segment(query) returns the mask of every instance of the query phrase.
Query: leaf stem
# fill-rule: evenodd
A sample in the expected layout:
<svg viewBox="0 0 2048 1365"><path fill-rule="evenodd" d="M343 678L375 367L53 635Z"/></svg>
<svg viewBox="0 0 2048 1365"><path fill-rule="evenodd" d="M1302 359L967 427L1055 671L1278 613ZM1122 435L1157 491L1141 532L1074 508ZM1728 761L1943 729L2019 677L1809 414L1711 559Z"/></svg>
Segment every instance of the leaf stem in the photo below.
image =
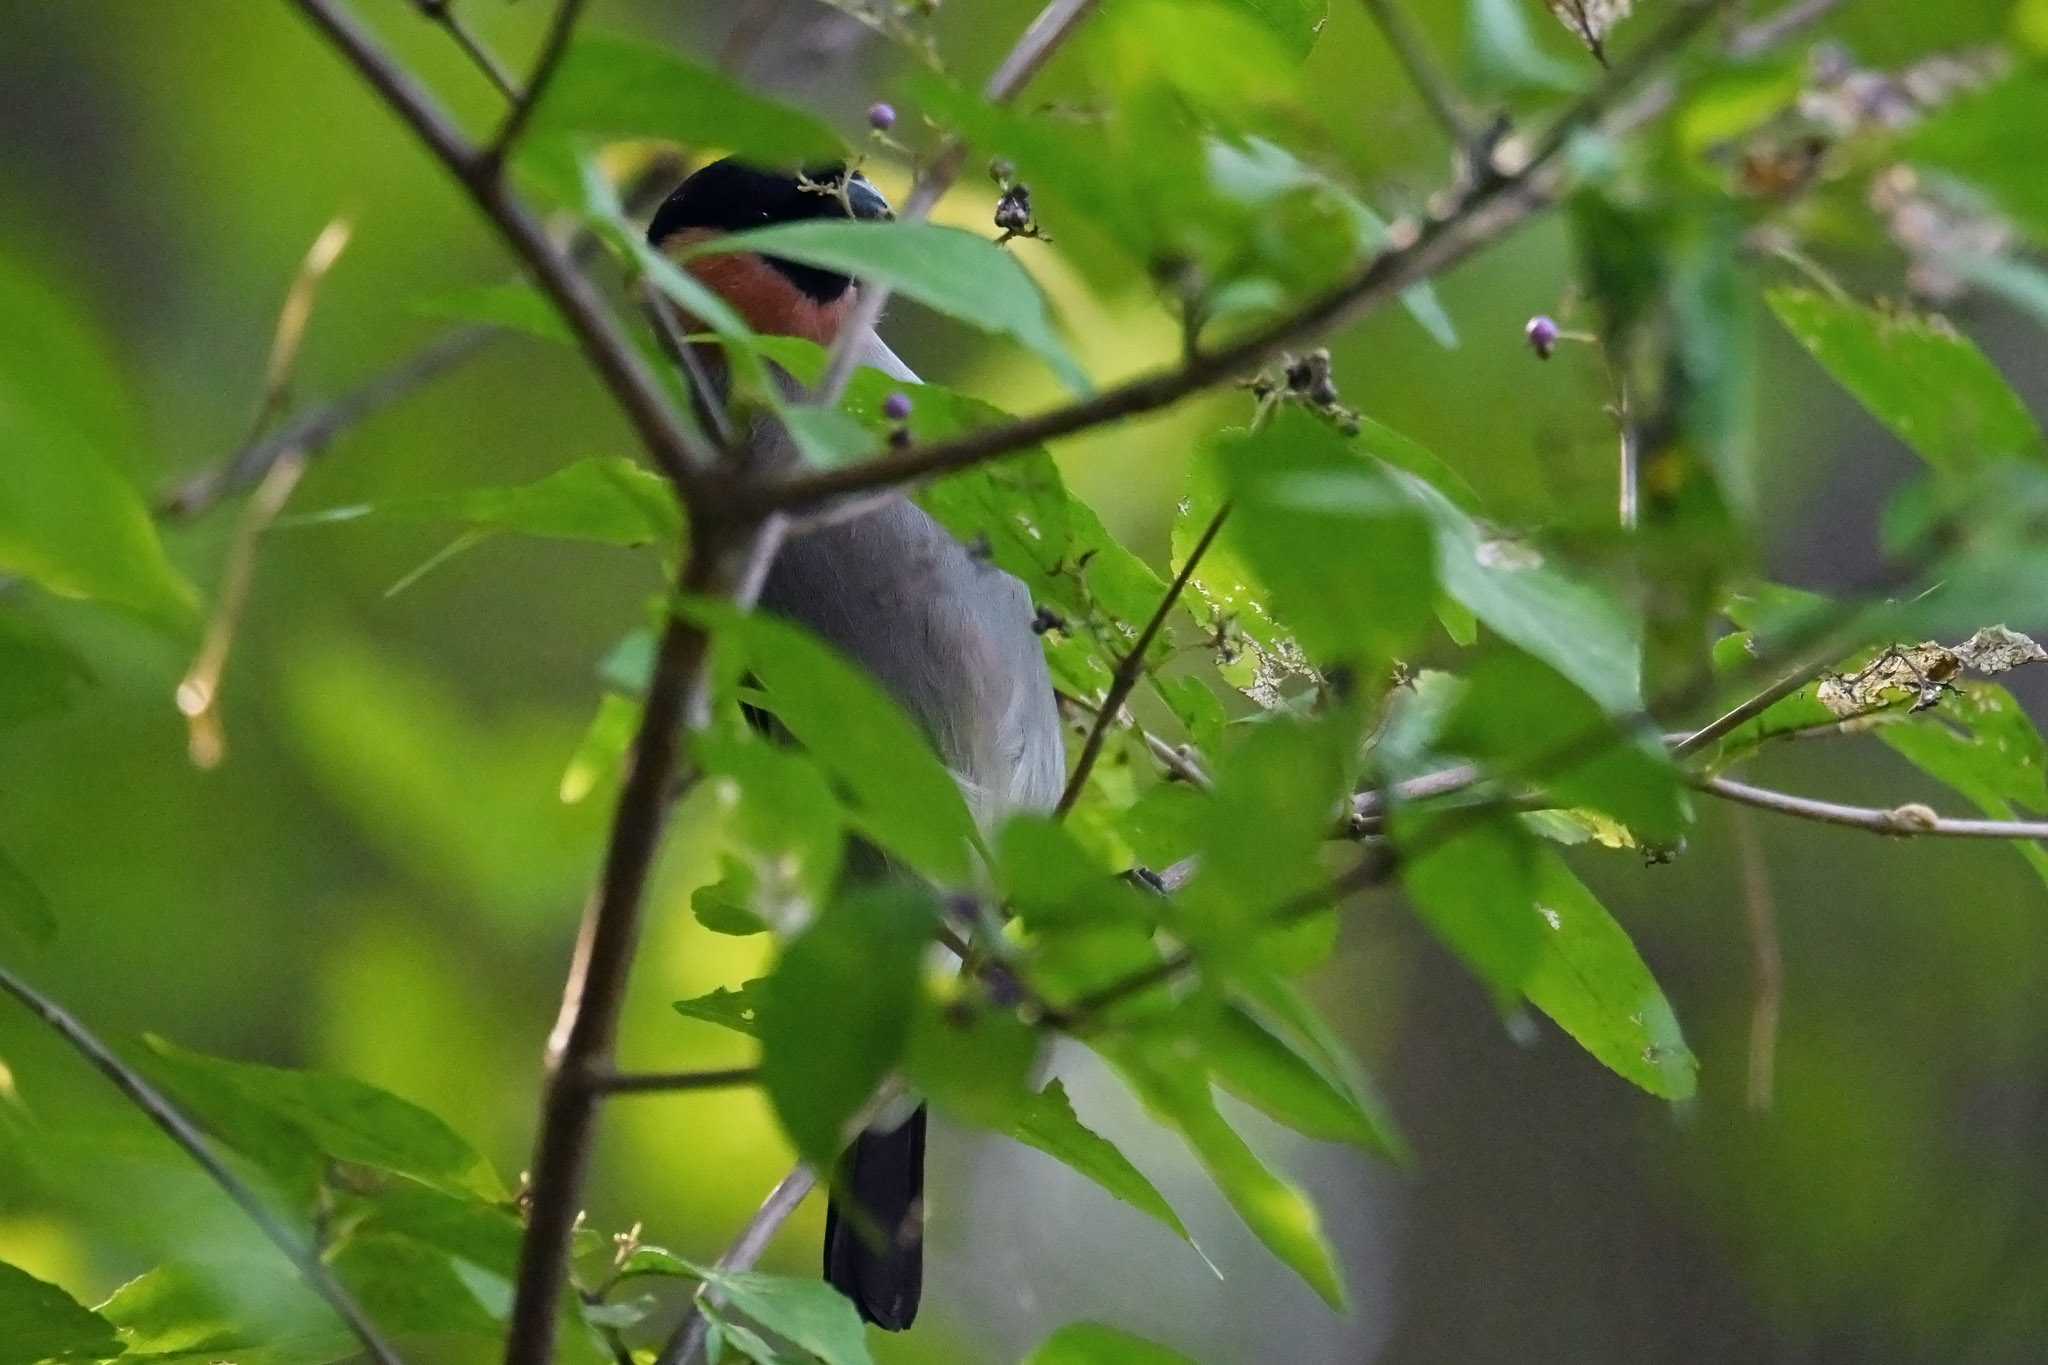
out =
<svg viewBox="0 0 2048 1365"><path fill-rule="evenodd" d="M565 56L586 0L558 0L549 28L522 93L518 94L484 158L492 168L500 167L514 149Z"/></svg>
<svg viewBox="0 0 2048 1365"><path fill-rule="evenodd" d="M426 19L443 28L476 68L508 101L517 102L519 95L510 72L479 38L466 26L454 12L453 0L414 0L416 7Z"/></svg>

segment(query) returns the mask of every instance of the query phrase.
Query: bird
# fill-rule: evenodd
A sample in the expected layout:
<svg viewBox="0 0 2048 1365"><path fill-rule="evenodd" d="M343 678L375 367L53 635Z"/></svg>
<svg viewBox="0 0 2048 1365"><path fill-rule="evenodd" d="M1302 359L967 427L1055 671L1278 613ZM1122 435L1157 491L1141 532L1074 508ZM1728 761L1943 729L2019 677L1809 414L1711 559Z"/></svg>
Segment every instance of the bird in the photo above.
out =
<svg viewBox="0 0 2048 1365"><path fill-rule="evenodd" d="M908 497L894 493L791 538L774 558L760 593L758 608L803 626L852 659L916 720L985 829L1013 811L1052 809L1063 787L1064 739L1030 594L1019 580L973 553ZM659 207L647 229L649 246L677 260L761 333L799 336L829 348L849 322L863 285L843 273L746 251L688 257L685 249L711 236L787 222L840 218L878 220L892 216L887 200L858 172L838 165L789 171L728 157L695 171ZM922 1298L926 1109L906 1103L856 1136L839 1164L827 1215L822 1272L870 1324L895 1332L912 1326ZM773 417L762 417L744 433L745 453L757 469L792 466L801 456ZM850 341L857 359L910 386L922 381L870 329ZM875 876L879 854L849 861ZM863 1216L849 1215L840 1201L849 1199Z"/></svg>

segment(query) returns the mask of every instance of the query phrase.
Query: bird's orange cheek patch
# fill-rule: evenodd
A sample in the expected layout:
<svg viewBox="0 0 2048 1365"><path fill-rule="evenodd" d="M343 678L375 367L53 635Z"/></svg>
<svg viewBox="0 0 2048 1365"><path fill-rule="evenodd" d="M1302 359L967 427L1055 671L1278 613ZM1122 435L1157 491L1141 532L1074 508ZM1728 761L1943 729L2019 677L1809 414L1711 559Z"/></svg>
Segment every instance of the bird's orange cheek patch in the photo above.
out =
<svg viewBox="0 0 2048 1365"><path fill-rule="evenodd" d="M821 345L829 345L835 337L854 297L851 289L830 303L821 303L807 295L763 259L749 252L699 257L678 263L702 284L724 299L756 332L800 337ZM694 228L676 235L668 253L673 258L680 254L675 247L687 247L714 234Z"/></svg>

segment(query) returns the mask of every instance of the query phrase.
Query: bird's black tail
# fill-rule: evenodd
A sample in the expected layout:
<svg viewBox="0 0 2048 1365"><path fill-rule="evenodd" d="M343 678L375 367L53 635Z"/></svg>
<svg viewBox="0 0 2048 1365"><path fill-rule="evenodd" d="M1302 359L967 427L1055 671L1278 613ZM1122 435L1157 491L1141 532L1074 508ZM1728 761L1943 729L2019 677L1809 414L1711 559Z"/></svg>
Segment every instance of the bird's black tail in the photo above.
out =
<svg viewBox="0 0 2048 1365"><path fill-rule="evenodd" d="M924 1156L927 1114L921 1106L895 1130L862 1132L842 1159L837 1195L828 1208L823 1257L824 1277L856 1305L864 1320L891 1332L910 1328L918 1310L922 1290ZM845 1199L859 1212L842 1213L838 1200ZM878 1240L871 1244L862 1231L870 1230Z"/></svg>

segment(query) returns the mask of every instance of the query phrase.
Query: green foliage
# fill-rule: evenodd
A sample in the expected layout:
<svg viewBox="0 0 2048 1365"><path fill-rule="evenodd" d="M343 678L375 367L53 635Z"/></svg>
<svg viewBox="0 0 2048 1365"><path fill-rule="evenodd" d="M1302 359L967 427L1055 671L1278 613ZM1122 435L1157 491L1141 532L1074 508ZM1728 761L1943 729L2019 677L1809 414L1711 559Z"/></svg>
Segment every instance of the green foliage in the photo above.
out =
<svg viewBox="0 0 2048 1365"><path fill-rule="evenodd" d="M1102 1324L1090 1322L1069 1324L1057 1330L1026 1359L1025 1365L1188 1365L1188 1358L1136 1336Z"/></svg>
<svg viewBox="0 0 2048 1365"><path fill-rule="evenodd" d="M72 1300L62 1289L33 1277L11 1265L0 1263L0 1324L7 1329L0 1341L0 1361L7 1365L34 1365L47 1361L90 1361L117 1354L122 1350L109 1320Z"/></svg>
<svg viewBox="0 0 2048 1365"><path fill-rule="evenodd" d="M655 543L673 549L682 531L682 520L673 495L664 480L628 460L610 458L581 460L530 484L461 490L330 509L305 520L341 523L369 517L398 521L453 522L483 533L509 532L529 536L632 547Z"/></svg>
<svg viewBox="0 0 2048 1365"><path fill-rule="evenodd" d="M692 1266L693 1271L709 1289L723 1295L734 1308L827 1365L871 1365L864 1329L851 1303L822 1281L746 1272L732 1272ZM771 1365L776 1357L747 1352L752 1359ZM724 1324L728 1337L733 1336L732 1324ZM732 1342L739 1347L746 1337Z"/></svg>
<svg viewBox="0 0 2048 1365"><path fill-rule="evenodd" d="M1114 1145L1081 1123L1061 1082L1053 1079L1024 1105L1006 1130L1011 1137L1042 1152L1089 1179L1121 1201L1159 1221L1184 1240L1190 1240L1187 1228L1154 1185Z"/></svg>

